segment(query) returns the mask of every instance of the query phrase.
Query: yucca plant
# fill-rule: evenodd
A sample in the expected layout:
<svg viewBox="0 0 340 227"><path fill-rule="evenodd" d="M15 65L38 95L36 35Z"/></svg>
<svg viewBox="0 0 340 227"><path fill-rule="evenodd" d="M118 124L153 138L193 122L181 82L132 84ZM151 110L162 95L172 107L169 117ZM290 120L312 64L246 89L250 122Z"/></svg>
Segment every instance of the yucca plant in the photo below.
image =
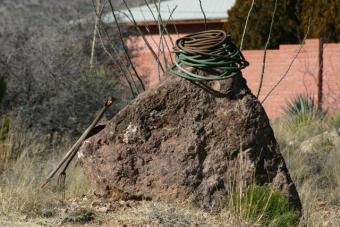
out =
<svg viewBox="0 0 340 227"><path fill-rule="evenodd" d="M288 121L286 125L291 129L296 129L302 126L307 125L312 122L318 120L322 119L324 117L325 113L316 106L315 101L313 96L306 94L301 94L299 95L298 95L283 108L283 110L286 115L288 119Z"/></svg>
<svg viewBox="0 0 340 227"><path fill-rule="evenodd" d="M290 101L284 109L284 111L286 114L291 116L294 115L309 113L311 113L316 114L320 112L315 104L315 102L314 97L307 94L299 94L301 95L297 95L292 101Z"/></svg>

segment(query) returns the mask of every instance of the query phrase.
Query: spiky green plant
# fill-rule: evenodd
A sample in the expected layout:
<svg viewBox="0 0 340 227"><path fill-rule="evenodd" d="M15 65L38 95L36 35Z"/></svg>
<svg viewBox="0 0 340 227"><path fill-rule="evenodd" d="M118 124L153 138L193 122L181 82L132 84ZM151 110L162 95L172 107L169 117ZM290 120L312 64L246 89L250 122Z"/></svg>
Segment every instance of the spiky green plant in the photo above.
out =
<svg viewBox="0 0 340 227"><path fill-rule="evenodd" d="M318 113L319 111L315 103L314 97L306 94L299 94L291 101L290 101L284 109L284 112L288 115L293 115L311 113Z"/></svg>
<svg viewBox="0 0 340 227"><path fill-rule="evenodd" d="M310 124L310 123L315 121L320 120L324 117L325 113L316 106L315 101L313 96L306 94L301 94L299 95L298 95L289 102L283 109L283 110L287 117L288 122L287 120L286 124L289 129L293 129L295 130L303 126Z"/></svg>
<svg viewBox="0 0 340 227"><path fill-rule="evenodd" d="M233 206L235 211L239 214L240 218L247 220L250 223L261 226L297 226L298 218L294 208L291 207L287 198L282 194L266 186L252 185L244 195L239 195L237 192L233 198Z"/></svg>

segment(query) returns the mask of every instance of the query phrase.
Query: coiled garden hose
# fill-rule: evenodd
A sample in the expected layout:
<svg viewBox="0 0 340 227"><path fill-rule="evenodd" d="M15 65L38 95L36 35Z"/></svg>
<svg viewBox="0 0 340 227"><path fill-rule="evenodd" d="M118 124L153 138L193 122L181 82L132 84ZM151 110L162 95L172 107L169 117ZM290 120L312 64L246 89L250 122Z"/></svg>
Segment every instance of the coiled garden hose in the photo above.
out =
<svg viewBox="0 0 340 227"><path fill-rule="evenodd" d="M178 39L174 48L175 57L174 58L174 65L171 67L170 72L183 78L193 81L202 81L225 80L241 74L241 70L248 66L249 64L245 59L241 52L231 41L231 37L221 30L209 30L191 34Z"/></svg>

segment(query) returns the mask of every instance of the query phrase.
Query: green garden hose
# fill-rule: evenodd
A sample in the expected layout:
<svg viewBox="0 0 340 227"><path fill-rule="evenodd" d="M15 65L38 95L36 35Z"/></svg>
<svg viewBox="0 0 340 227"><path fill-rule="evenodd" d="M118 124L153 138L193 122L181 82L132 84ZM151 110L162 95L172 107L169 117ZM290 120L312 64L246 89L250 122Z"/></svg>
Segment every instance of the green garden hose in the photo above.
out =
<svg viewBox="0 0 340 227"><path fill-rule="evenodd" d="M175 57L174 58L174 65L171 67L170 72L183 78L193 81L202 81L225 80L238 75L241 75L241 70L248 66L249 64L245 59L240 50L231 42L231 38L222 30L208 30L206 31L190 34L178 39L174 48Z"/></svg>

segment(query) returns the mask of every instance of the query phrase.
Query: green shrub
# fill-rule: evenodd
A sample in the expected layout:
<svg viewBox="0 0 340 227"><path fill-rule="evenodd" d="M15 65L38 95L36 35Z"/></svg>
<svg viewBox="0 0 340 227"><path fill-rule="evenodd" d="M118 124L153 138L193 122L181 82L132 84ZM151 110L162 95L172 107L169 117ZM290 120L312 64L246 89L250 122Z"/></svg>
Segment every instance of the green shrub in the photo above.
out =
<svg viewBox="0 0 340 227"><path fill-rule="evenodd" d="M4 80L4 79L1 78L0 81L0 103L5 95L6 91L6 84Z"/></svg>
<svg viewBox="0 0 340 227"><path fill-rule="evenodd" d="M319 111L316 105L313 97L305 94L299 94L301 95L297 95L292 101L290 101L284 109L284 111L287 115L292 116L300 114L312 113L315 114L319 113Z"/></svg>
<svg viewBox="0 0 340 227"><path fill-rule="evenodd" d="M309 95L305 94L301 94L297 96L284 107L284 112L286 115L287 120L286 125L289 129L291 129L295 130L303 126L308 125L313 122L316 121L320 120L324 117L325 113L318 109L319 108L315 105L315 101L313 97Z"/></svg>
<svg viewBox="0 0 340 227"><path fill-rule="evenodd" d="M0 141L5 140L8 133L10 129L11 125L11 118L9 117L5 117L2 121L0 128Z"/></svg>
<svg viewBox="0 0 340 227"><path fill-rule="evenodd" d="M285 123L287 129L293 130L291 131L297 130L305 126L312 124L312 123L317 121L320 120L320 117L311 113L301 113L294 116L290 116L287 118L286 125Z"/></svg>
<svg viewBox="0 0 340 227"><path fill-rule="evenodd" d="M253 185L240 199L240 195L233 196L233 207L235 211L239 214L240 218L248 220L251 223L262 226L297 226L298 219L295 210L291 207L287 198L282 194L278 192L274 191L270 188L265 186L259 186Z"/></svg>

